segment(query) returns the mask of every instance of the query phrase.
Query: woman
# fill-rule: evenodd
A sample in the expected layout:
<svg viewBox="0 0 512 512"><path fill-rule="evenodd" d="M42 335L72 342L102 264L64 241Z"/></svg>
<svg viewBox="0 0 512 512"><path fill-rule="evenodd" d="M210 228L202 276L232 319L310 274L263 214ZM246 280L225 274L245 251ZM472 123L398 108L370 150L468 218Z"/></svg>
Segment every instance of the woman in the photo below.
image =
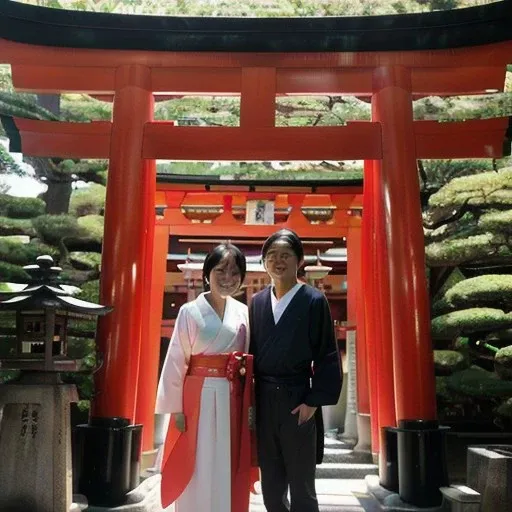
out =
<svg viewBox="0 0 512 512"><path fill-rule="evenodd" d="M170 422L162 458L162 503L165 507L174 502L175 512L247 512L249 493L250 445L248 437L248 412L252 374L252 362L242 354L248 350L248 322L247 307L231 297L239 290L245 276L246 266L245 257L236 246L227 243L218 246L206 257L203 269L203 281L206 292L180 309L162 371L157 393L156 414L170 414Z"/></svg>
<svg viewBox="0 0 512 512"><path fill-rule="evenodd" d="M315 484L315 466L323 457L323 429L320 406L338 403L342 380L339 359L329 307L325 296L314 288L297 280L297 272L304 259L303 246L298 236L290 230L280 230L269 237L263 245L262 253L264 266L272 281L272 285L253 297L249 312L251 331L250 352L254 357L256 392L256 434L263 498L267 512L318 512ZM291 495L291 510L287 498L288 487Z"/></svg>

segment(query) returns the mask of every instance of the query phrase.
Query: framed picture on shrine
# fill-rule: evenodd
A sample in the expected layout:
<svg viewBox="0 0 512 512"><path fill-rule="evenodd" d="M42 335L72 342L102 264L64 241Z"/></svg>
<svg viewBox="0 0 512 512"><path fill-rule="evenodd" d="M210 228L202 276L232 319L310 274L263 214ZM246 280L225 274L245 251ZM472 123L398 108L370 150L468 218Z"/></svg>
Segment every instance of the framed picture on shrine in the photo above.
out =
<svg viewBox="0 0 512 512"><path fill-rule="evenodd" d="M269 200L249 200L246 204L246 216L245 225L274 225L274 202Z"/></svg>

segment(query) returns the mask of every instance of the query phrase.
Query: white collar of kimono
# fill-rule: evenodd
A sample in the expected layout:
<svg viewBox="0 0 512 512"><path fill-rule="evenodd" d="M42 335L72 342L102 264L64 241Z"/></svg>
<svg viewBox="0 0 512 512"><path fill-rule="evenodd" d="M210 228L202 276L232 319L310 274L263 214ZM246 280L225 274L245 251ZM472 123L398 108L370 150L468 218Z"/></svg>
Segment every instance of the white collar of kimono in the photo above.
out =
<svg viewBox="0 0 512 512"><path fill-rule="evenodd" d="M275 294L273 285L271 288L271 302L274 319L275 324L277 324L282 315L288 306L295 295L303 285L303 283L296 283L289 291L278 300Z"/></svg>
<svg viewBox="0 0 512 512"><path fill-rule="evenodd" d="M228 296L226 299L226 304L225 306L223 318L220 318L218 314L205 296L211 292L203 292L198 296L196 300L198 305L200 309L202 309L205 314L208 313L213 314L217 318L223 323L228 318L228 314L230 310L231 303L234 299Z"/></svg>

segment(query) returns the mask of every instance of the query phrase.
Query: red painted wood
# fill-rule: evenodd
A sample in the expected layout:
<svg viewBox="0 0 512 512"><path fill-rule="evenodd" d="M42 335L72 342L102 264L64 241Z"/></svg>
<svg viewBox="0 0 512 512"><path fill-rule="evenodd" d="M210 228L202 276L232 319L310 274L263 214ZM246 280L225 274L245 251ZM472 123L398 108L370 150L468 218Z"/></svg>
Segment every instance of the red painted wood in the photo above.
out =
<svg viewBox="0 0 512 512"><path fill-rule="evenodd" d="M283 127L273 128L191 127L170 126L165 123L147 123L145 130L143 153L144 158L187 160L327 160L359 159L370 158L377 159L381 157L380 142L380 127L376 124L368 122L354 122L340 127Z"/></svg>
<svg viewBox="0 0 512 512"><path fill-rule="evenodd" d="M144 286L146 214L145 202L148 200L144 177L144 163L141 157L140 149L142 144L144 123L152 119L153 99L150 88L150 70L143 66L128 66L119 68L116 78L116 95L114 106L112 138L105 210L105 226L102 256L102 270L99 302L114 306L113 312L100 320L98 327L98 350L103 354L103 365L95 375L96 395L93 404L93 414L97 416L134 418L139 365L140 341L144 299ZM154 194L152 194L150 205L154 205Z"/></svg>
<svg viewBox="0 0 512 512"><path fill-rule="evenodd" d="M363 204L362 235L362 284L364 292L363 296L366 342L366 351L368 374L369 400L371 431L371 450L373 454L378 454L380 450L379 421L378 409L379 405L379 392L377 374L378 369L377 348L380 338L377 321L376 284L374 277L376 272L373 254L375 250L375 220L373 200L374 188L373 177L373 161L367 159L364 163L364 183Z"/></svg>
<svg viewBox="0 0 512 512"><path fill-rule="evenodd" d="M391 317L393 338L394 378L397 420L408 419L436 419L436 402L432 346L430 336L430 312L425 273L425 258L419 187L413 129L410 72L404 67L386 67L375 71L374 81L375 92L372 104L374 119L382 124L383 158L381 165L380 182L382 188L389 263Z"/></svg>

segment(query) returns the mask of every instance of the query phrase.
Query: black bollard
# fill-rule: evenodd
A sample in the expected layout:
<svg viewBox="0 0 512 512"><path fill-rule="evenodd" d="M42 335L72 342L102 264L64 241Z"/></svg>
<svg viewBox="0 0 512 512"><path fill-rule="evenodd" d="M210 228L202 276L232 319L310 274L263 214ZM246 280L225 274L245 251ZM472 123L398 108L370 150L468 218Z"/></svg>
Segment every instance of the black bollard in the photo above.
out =
<svg viewBox="0 0 512 512"><path fill-rule="evenodd" d="M397 436L397 429L392 427L382 427L380 440L381 442L379 457L379 477L380 485L393 492L397 493L399 489L398 472L398 459Z"/></svg>
<svg viewBox="0 0 512 512"><path fill-rule="evenodd" d="M92 417L89 424L78 425L75 429L73 470L76 474L74 480L77 486L75 491L86 496L90 505L110 507L118 506L125 503L127 493L138 485L138 472L140 464L140 449L142 425L131 425L129 420L125 418L96 418Z"/></svg>
<svg viewBox="0 0 512 512"><path fill-rule="evenodd" d="M449 427L440 427L436 420L401 420L397 429L398 464L399 474L399 495L402 500L418 507L431 507L440 506L442 499L440 488L448 485L448 478L446 458L446 434Z"/></svg>

